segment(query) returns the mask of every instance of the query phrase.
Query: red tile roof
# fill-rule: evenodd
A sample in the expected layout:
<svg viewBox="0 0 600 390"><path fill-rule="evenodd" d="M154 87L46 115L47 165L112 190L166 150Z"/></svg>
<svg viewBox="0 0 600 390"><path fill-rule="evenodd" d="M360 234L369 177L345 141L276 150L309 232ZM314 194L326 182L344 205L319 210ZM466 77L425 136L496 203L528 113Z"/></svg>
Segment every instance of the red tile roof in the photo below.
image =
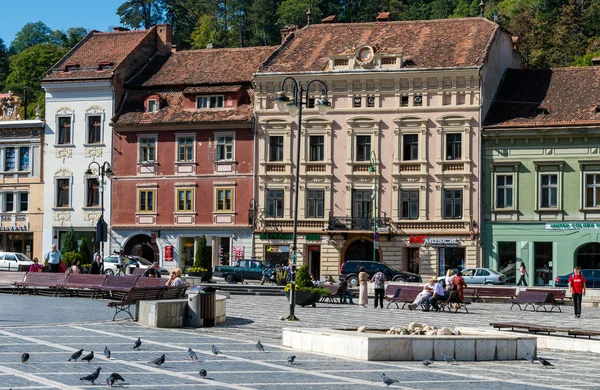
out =
<svg viewBox="0 0 600 390"><path fill-rule="evenodd" d="M183 90L184 94L200 94L223 93L235 93L243 87L237 83L233 85L206 86L194 87L188 87Z"/></svg>
<svg viewBox="0 0 600 390"><path fill-rule="evenodd" d="M51 68L43 81L49 81L73 79L87 79L110 78L114 70L153 30L141 30L139 31L105 32L92 31L79 43ZM100 63L107 64L113 64L113 66L103 70L99 70ZM65 72L65 65L73 66L78 65L78 67L68 72Z"/></svg>
<svg viewBox="0 0 600 390"><path fill-rule="evenodd" d="M535 70L522 70L510 69L506 71L502 84L495 98L484 123L486 128L561 126L600 125L600 67L583 67L581 68L562 68Z"/></svg>
<svg viewBox="0 0 600 390"><path fill-rule="evenodd" d="M379 47L379 52L390 53L399 53L412 60L405 65L411 68L471 67L481 66L486 58L488 48L498 29L498 25L483 17L435 20L390 22L316 24L307 26L296 32L260 70L261 73L278 72L292 72L323 71L328 66L329 56L344 53L363 44Z"/></svg>

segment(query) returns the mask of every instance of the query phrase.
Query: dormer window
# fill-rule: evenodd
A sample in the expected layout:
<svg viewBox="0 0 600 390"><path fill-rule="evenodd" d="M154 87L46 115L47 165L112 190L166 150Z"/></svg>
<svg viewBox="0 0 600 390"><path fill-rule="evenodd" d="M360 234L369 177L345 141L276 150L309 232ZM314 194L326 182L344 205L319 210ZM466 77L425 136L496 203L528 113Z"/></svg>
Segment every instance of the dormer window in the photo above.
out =
<svg viewBox="0 0 600 390"><path fill-rule="evenodd" d="M159 110L159 103L157 99L149 99L147 102L147 112L158 112Z"/></svg>
<svg viewBox="0 0 600 390"><path fill-rule="evenodd" d="M79 68L80 66L79 64L72 62L67 62L65 65L64 72L70 72Z"/></svg>
<svg viewBox="0 0 600 390"><path fill-rule="evenodd" d="M114 65L113 63L106 61L100 61L98 65L98 70L100 71L108 69L113 67Z"/></svg>
<svg viewBox="0 0 600 390"><path fill-rule="evenodd" d="M214 95L212 96L197 96L196 101L196 109L216 109L224 107L224 95Z"/></svg>

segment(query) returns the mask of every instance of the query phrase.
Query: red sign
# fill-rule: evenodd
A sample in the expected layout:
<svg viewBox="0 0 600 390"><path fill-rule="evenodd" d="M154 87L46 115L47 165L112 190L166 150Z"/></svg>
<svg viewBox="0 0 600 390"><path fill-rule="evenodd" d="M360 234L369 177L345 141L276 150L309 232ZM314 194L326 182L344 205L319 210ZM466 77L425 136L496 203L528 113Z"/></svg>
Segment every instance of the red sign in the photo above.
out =
<svg viewBox="0 0 600 390"><path fill-rule="evenodd" d="M156 234L152 233L154 234L151 234L151 243L154 244L156 243Z"/></svg>
<svg viewBox="0 0 600 390"><path fill-rule="evenodd" d="M165 261L173 261L173 246L165 246L164 253L164 257Z"/></svg>
<svg viewBox="0 0 600 390"><path fill-rule="evenodd" d="M409 243L412 244L418 244L423 245L424 243L424 241L427 237L427 235L411 235L409 239Z"/></svg>

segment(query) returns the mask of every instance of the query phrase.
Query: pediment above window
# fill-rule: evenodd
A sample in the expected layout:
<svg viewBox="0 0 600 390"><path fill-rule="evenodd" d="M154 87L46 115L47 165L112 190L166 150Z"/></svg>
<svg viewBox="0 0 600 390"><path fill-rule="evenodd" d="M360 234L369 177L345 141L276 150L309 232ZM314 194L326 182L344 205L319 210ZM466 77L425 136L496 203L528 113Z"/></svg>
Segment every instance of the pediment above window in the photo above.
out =
<svg viewBox="0 0 600 390"><path fill-rule="evenodd" d="M402 67L403 61L402 54L376 45L363 44L356 47L353 47L341 53L330 56L329 65L327 70L341 70L374 69L398 69Z"/></svg>

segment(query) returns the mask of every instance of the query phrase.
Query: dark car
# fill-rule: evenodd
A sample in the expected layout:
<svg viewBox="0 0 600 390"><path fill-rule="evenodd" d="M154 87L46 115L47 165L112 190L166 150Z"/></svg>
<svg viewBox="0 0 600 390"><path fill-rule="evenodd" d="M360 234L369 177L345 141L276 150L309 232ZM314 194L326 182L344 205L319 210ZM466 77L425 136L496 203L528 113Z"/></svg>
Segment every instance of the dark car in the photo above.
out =
<svg viewBox="0 0 600 390"><path fill-rule="evenodd" d="M600 288L600 269L581 269L581 274L585 277L586 281L586 288ZM568 274L570 275L561 276L557 276L555 280L555 287L568 287L568 279L573 273Z"/></svg>
<svg viewBox="0 0 600 390"><path fill-rule="evenodd" d="M420 275L399 270L391 266L384 263L369 261L352 260L352 261L343 262L340 267L340 274L339 276L340 280L344 280L345 278L349 277L348 283L353 287L358 286L358 275L360 266L364 266L370 278L380 269L385 275L387 281L406 282L422 282L422 279Z"/></svg>

